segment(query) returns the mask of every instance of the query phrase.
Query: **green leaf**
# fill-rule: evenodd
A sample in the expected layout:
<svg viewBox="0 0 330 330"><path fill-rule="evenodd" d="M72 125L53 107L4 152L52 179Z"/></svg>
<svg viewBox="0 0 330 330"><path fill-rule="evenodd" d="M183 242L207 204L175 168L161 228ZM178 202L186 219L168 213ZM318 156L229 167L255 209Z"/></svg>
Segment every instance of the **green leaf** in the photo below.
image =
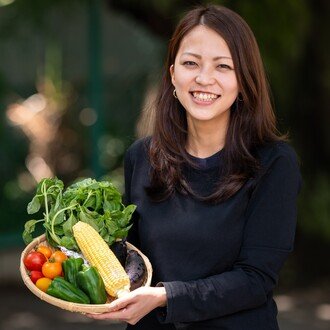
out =
<svg viewBox="0 0 330 330"><path fill-rule="evenodd" d="M127 237L128 232L132 225L129 226L124 229L117 230L114 234L115 237L118 238L123 238Z"/></svg>
<svg viewBox="0 0 330 330"><path fill-rule="evenodd" d="M68 249L71 250L79 251L79 248L74 238L72 237L63 236L61 239L60 245L63 246Z"/></svg>
<svg viewBox="0 0 330 330"><path fill-rule="evenodd" d="M107 228L110 235L114 235L112 234L116 232L116 231L120 229L116 223L116 222L111 219L107 219L105 222L105 224Z"/></svg>
<svg viewBox="0 0 330 330"><path fill-rule="evenodd" d="M34 196L31 202L30 201L27 207L27 213L29 214L33 214L39 211L41 205L38 197L36 196Z"/></svg>
<svg viewBox="0 0 330 330"><path fill-rule="evenodd" d="M120 226L123 227L127 226L129 223L132 215L136 208L136 205L131 205L133 204L129 205L122 211L123 215L119 221L118 221Z"/></svg>
<svg viewBox="0 0 330 330"><path fill-rule="evenodd" d="M58 213L57 214L55 219L53 219L54 221L54 225L58 225L64 222L65 218L65 211L62 211L62 210Z"/></svg>
<svg viewBox="0 0 330 330"><path fill-rule="evenodd" d="M93 218L90 218L87 214L82 211L79 213L79 217L81 221L86 223L90 225L98 232L99 232L99 228L97 224L96 223Z"/></svg>
<svg viewBox="0 0 330 330"><path fill-rule="evenodd" d="M86 208L90 208L95 209L96 203L96 199L95 195L93 195L89 197L86 203L84 203L84 205Z"/></svg>
<svg viewBox="0 0 330 330"><path fill-rule="evenodd" d="M111 235L107 234L103 236L102 235L103 240L109 245L111 244L108 242L112 240L110 240L110 236Z"/></svg>
<svg viewBox="0 0 330 330"><path fill-rule="evenodd" d="M120 210L120 204L118 202L111 200L112 201L104 200L103 205L104 210L107 210L111 212L114 211Z"/></svg>
<svg viewBox="0 0 330 330"><path fill-rule="evenodd" d="M100 235L103 239L108 235L108 231L107 231L106 227L103 227L100 231L99 233Z"/></svg>
<svg viewBox="0 0 330 330"><path fill-rule="evenodd" d="M32 233L35 229L35 224L39 221L37 220L30 220L26 222L24 226L25 231L29 233Z"/></svg>
<svg viewBox="0 0 330 330"><path fill-rule="evenodd" d="M54 227L54 231L57 236L63 236L64 234L63 226L59 225L55 226Z"/></svg>
<svg viewBox="0 0 330 330"><path fill-rule="evenodd" d="M53 246L56 246L60 244L60 239L56 234L52 233L52 229L50 224L46 223L43 223L44 228L45 226L46 231L47 239L49 243ZM49 241L48 239L49 237Z"/></svg>
<svg viewBox="0 0 330 330"><path fill-rule="evenodd" d="M55 234L54 234L50 231L48 231L48 233L54 242L56 243L55 246L60 244L60 238Z"/></svg>
<svg viewBox="0 0 330 330"><path fill-rule="evenodd" d="M116 240L117 239L113 236L109 236L109 240L108 238L107 242L109 246L113 244Z"/></svg>
<svg viewBox="0 0 330 330"><path fill-rule="evenodd" d="M24 230L22 236L23 240L26 245L32 242L33 238L31 234L28 232Z"/></svg>
<svg viewBox="0 0 330 330"><path fill-rule="evenodd" d="M73 236L73 233L72 228L78 221L75 217L73 213L74 212L72 212L69 218L63 223L63 227L64 235L69 237Z"/></svg>
<svg viewBox="0 0 330 330"><path fill-rule="evenodd" d="M51 232L50 231L46 231L46 237L47 241L51 246L56 247L58 246L58 243L57 243L53 240L51 235L50 234Z"/></svg>

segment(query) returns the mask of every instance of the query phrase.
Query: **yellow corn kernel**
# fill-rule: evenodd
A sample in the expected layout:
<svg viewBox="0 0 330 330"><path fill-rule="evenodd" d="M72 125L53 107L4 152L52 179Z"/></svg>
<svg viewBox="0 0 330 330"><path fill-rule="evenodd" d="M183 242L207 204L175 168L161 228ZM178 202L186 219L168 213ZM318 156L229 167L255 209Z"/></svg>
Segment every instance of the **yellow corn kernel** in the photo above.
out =
<svg viewBox="0 0 330 330"><path fill-rule="evenodd" d="M114 297L119 297L130 291L130 280L124 269L117 258L107 244L99 234L93 227L86 223L79 221L72 227L74 236L79 247L84 256L91 265L96 267L104 282L107 293Z"/></svg>

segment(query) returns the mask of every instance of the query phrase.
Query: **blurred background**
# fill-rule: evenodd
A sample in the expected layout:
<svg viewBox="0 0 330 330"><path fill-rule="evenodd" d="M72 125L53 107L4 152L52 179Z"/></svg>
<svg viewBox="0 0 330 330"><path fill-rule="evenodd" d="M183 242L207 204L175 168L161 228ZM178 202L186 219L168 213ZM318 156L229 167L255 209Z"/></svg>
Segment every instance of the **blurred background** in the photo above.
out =
<svg viewBox="0 0 330 330"><path fill-rule="evenodd" d="M23 286L19 272L19 255L24 246L21 236L25 222L30 219L26 212L26 206L34 194L36 183L43 177L56 175L67 184L80 177L110 178L121 191L123 186L123 157L125 150L143 131L150 118L143 114L154 97L160 78L168 40L176 24L185 11L197 4L211 3L224 5L236 11L249 23L258 40L273 93L275 107L281 131L290 133L291 143L299 155L304 182L299 199L298 223L295 249L282 271L279 286L275 293L278 304L281 330L308 329L330 329L330 212L330 136L329 132L330 114L327 100L330 90L329 31L330 1L326 0L229 0L225 1L141 0L0 0L0 214L0 286L1 292L0 329L93 329L123 329L122 325L91 321L80 315L62 311L39 300Z"/></svg>

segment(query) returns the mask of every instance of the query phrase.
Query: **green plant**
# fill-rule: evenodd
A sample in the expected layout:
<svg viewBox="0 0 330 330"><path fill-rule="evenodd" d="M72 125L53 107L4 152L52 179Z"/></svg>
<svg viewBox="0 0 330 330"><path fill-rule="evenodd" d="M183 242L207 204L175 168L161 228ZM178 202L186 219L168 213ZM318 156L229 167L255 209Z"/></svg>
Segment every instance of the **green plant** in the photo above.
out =
<svg viewBox="0 0 330 330"><path fill-rule="evenodd" d="M63 246L69 249L75 250L79 250L78 246L73 236L72 226L79 221L85 222L92 226L110 246L116 239L126 237L131 226L129 223L136 206L132 205L124 206L122 202L122 197L119 191L113 185L110 181L97 181L90 178L81 180L71 185L64 190L64 185L62 181L57 178L45 178L38 183L36 194L28 205L27 210L28 214L34 214L38 212L43 205L45 211L42 218L37 220L33 219L26 222L23 234L23 238L26 244L32 241L32 234L37 223L42 223L46 231L46 236L49 243L54 246Z"/></svg>

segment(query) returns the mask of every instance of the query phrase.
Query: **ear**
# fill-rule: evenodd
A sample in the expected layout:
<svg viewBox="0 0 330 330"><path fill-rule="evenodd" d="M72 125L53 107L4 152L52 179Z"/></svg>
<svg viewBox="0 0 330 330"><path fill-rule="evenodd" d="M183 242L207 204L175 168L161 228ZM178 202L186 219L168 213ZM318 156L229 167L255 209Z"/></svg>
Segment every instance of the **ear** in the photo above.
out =
<svg viewBox="0 0 330 330"><path fill-rule="evenodd" d="M169 69L170 71L170 72L172 83L175 87L175 83L174 70L174 64L172 64Z"/></svg>

